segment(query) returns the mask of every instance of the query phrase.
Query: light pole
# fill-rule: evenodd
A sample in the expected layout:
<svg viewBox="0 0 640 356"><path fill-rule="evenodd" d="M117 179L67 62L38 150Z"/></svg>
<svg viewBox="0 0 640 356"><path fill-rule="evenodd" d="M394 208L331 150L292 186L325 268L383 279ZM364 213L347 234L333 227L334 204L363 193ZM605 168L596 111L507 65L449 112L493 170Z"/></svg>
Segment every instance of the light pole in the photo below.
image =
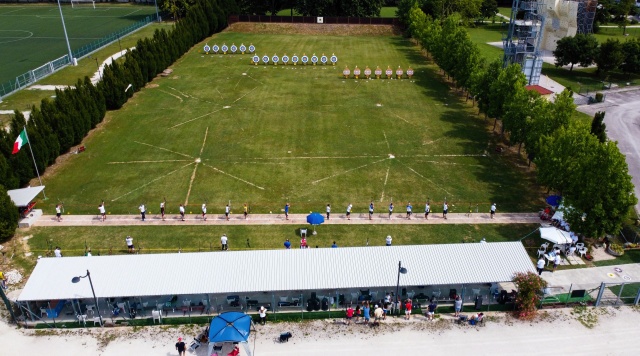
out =
<svg viewBox="0 0 640 356"><path fill-rule="evenodd" d="M60 0L58 0L58 5L61 17L63 29L67 46L68 50L69 60L72 65L73 65L73 57L67 33L65 24L61 7L60 2Z"/></svg>
<svg viewBox="0 0 640 356"><path fill-rule="evenodd" d="M158 8L157 4L157 0L154 0L154 2L156 13L156 21L158 22L162 21L161 20L159 16Z"/></svg>
<svg viewBox="0 0 640 356"><path fill-rule="evenodd" d="M96 62L97 67L100 80L101 78L102 80L101 71L100 73L100 68L97 57L93 57L89 56L90 59L94 59Z"/></svg>
<svg viewBox="0 0 640 356"><path fill-rule="evenodd" d="M395 304L399 299L399 288L400 274L405 274L407 273L407 269L403 267L402 268L401 261L399 261L398 270L397 286L396 291L396 296L395 294L396 301L394 301ZM396 304L397 308L395 309L397 310L396 314L399 314L400 310L400 307Z"/></svg>
<svg viewBox="0 0 640 356"><path fill-rule="evenodd" d="M100 325L103 326L103 321L101 316L100 313L98 302L96 297L89 270L87 270L87 274L84 276L77 276L72 278L72 283L78 283L81 279L82 278L88 277L90 284L95 304L96 311L97 311L100 322Z"/></svg>

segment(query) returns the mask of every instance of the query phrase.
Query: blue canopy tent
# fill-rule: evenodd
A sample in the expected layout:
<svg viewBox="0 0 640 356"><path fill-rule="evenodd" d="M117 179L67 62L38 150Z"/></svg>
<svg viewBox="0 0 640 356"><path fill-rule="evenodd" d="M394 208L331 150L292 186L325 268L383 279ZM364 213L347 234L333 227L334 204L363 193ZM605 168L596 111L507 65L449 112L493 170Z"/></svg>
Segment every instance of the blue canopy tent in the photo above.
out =
<svg viewBox="0 0 640 356"><path fill-rule="evenodd" d="M209 329L209 346L208 355L212 355L214 352L214 345L217 343L242 343L244 347L246 354L250 356L252 354L250 349L247 344L252 325L252 321L251 316L240 312L225 312L212 319ZM223 353L218 355L227 355Z"/></svg>
<svg viewBox="0 0 640 356"><path fill-rule="evenodd" d="M556 208L560 205L562 198L561 196L555 195L551 195L546 198L547 205L548 204Z"/></svg>

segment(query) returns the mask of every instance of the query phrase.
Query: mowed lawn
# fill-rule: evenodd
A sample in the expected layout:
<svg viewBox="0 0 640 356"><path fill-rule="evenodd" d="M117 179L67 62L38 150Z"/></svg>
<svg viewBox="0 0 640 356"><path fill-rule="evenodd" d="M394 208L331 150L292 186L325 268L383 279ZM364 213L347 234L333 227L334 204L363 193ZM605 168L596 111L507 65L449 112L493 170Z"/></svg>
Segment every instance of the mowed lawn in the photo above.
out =
<svg viewBox="0 0 640 356"><path fill-rule="evenodd" d="M86 247L91 249L93 255L123 254L127 253L125 237L129 235L134 238L134 245L143 253L162 253L216 251L220 250L220 235L227 234L230 250L265 249L282 249L285 239L290 239L293 248L298 248L300 239L299 228L308 226L281 226L262 226L258 228L254 226L173 226L117 227L113 226L95 227L56 227L34 228L21 233L33 236L28 240L30 250L35 256L51 254L51 249L60 246L65 256L84 255ZM392 235L394 245L403 245L478 242L484 237L489 242L517 241L539 226L531 224L509 225L352 225L326 225L317 228L318 235L309 234L308 243L310 247L329 248L335 240L338 247L377 246L385 245L385 236Z"/></svg>
<svg viewBox="0 0 640 356"><path fill-rule="evenodd" d="M328 202L339 212L352 202L355 212L366 211L369 201L375 201L379 210L392 200L398 207L412 201L416 207L429 198L436 210L446 198L451 206L450 212L460 212L478 204L480 211L488 211L490 202L497 202L500 211L532 211L541 203L532 178L513 166L507 157L496 154L486 122L443 83L436 67L428 64L410 41L397 37L349 37L290 35L261 35L226 32L214 36L193 49L175 64L169 77L157 79L137 94L121 110L108 113L105 123L85 140L86 152L73 156L43 179L49 199L38 204L47 213L53 213L55 204L64 201L66 214L94 214L103 199L109 213L136 213L140 203L146 203L150 212L157 212L160 201L166 199L169 212L175 213L179 203L188 203L188 211L199 211L201 203L208 202L210 213L221 213L229 201L235 213L246 201L254 213L277 212L289 201L292 213L320 212ZM337 66L253 65L249 54L207 55L201 52L204 44L255 44L258 55L336 54L339 59ZM416 74L412 79L392 80L343 79L341 72L346 65L352 70L356 67L413 68Z"/></svg>

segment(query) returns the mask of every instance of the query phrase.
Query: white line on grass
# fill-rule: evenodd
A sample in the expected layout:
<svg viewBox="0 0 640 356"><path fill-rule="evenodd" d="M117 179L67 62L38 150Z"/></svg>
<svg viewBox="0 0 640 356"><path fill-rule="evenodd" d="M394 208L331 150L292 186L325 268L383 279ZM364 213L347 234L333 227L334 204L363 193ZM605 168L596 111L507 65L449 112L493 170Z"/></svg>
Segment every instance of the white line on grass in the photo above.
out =
<svg viewBox="0 0 640 356"><path fill-rule="evenodd" d="M405 119L394 113L395 116L405 122L413 126L417 126L416 124L412 123Z"/></svg>
<svg viewBox="0 0 640 356"><path fill-rule="evenodd" d="M144 145L151 147L169 152L180 155L186 157L190 158L194 158L192 156L174 151L161 147L137 141L134 141L134 142L139 144Z"/></svg>
<svg viewBox="0 0 640 356"><path fill-rule="evenodd" d="M183 96L189 98L187 97L191 97L190 96L174 88L169 86L170 89L175 91L182 95Z"/></svg>
<svg viewBox="0 0 640 356"><path fill-rule="evenodd" d="M243 158L236 158L236 160L296 160L301 160L322 159L350 159L373 158L383 158L381 157L389 158L385 155L361 155L359 156L311 156L289 157L265 157Z"/></svg>
<svg viewBox="0 0 640 356"><path fill-rule="evenodd" d="M172 174L183 168L184 168L193 164L195 164L195 162L191 162L183 166L164 175L154 179L146 183L141 186L130 191L116 198L111 200L113 202L118 200L123 197L128 195L151 184Z"/></svg>
<svg viewBox="0 0 640 356"><path fill-rule="evenodd" d="M322 181L330 179L340 175L343 175L362 168L375 164L382 162L391 158L385 158L380 160L363 165L338 173L332 175L315 181L312 181L311 184L316 184Z"/></svg>
<svg viewBox="0 0 640 356"><path fill-rule="evenodd" d="M195 179L198 164L196 163L190 179L187 195L185 199L185 206L189 204L188 203L190 195L192 189L192 185Z"/></svg>
<svg viewBox="0 0 640 356"><path fill-rule="evenodd" d="M183 102L183 99L179 96L168 92L163 90L159 89L159 91L169 95L181 101L179 102Z"/></svg>
<svg viewBox="0 0 640 356"><path fill-rule="evenodd" d="M384 130L383 133L385 140L387 146L390 152L390 145L386 135L386 133Z"/></svg>
<svg viewBox="0 0 640 356"><path fill-rule="evenodd" d="M256 79L251 76L248 75L246 76L253 80L263 85L264 85L264 83Z"/></svg>
<svg viewBox="0 0 640 356"><path fill-rule="evenodd" d="M384 192L388 179L390 168L391 167L388 167L385 178L383 186L383 190L381 196L380 202L382 202L384 198Z"/></svg>
<svg viewBox="0 0 640 356"><path fill-rule="evenodd" d="M422 163L429 163L443 165L457 165L462 166L481 167L481 168L486 166L474 164L467 164L457 163L438 161L421 160L417 160L413 162Z"/></svg>
<svg viewBox="0 0 640 356"><path fill-rule="evenodd" d="M220 94L220 98L223 99L224 99L224 97L222 93L217 89L219 88L216 88L216 91Z"/></svg>
<svg viewBox="0 0 640 356"><path fill-rule="evenodd" d="M136 161L129 161L107 162L107 164L125 164L144 163L156 163L175 162L189 162L192 160L140 160Z"/></svg>
<svg viewBox="0 0 640 356"><path fill-rule="evenodd" d="M437 188L442 190L450 196L453 196L453 194L449 192L445 189L435 183L431 180L422 175L416 171L412 168L406 165L400 161L397 162L399 162L408 169L415 174L431 183L432 184Z"/></svg>
<svg viewBox="0 0 640 356"><path fill-rule="evenodd" d="M205 133L203 141L200 152L200 157L202 154L206 143L208 132L208 128L207 126Z"/></svg>
<svg viewBox="0 0 640 356"><path fill-rule="evenodd" d="M252 92L259 87L254 87L253 89L243 95L239 98L234 101L233 103L235 103L243 98L247 95Z"/></svg>
<svg viewBox="0 0 640 356"><path fill-rule="evenodd" d="M226 175L235 179L242 182L257 188L261 190L265 190L266 189L248 181L225 172L217 168L204 163L202 164L222 174Z"/></svg>
<svg viewBox="0 0 640 356"><path fill-rule="evenodd" d="M406 156L396 156L399 158L406 158L425 157L489 157L485 154L444 154L426 155L416 154L418 155Z"/></svg>
<svg viewBox="0 0 640 356"><path fill-rule="evenodd" d="M222 108L219 109L214 111L206 114L204 114L195 118L175 125L169 128L170 129L172 129L185 124L202 118L213 114L222 110L224 109Z"/></svg>

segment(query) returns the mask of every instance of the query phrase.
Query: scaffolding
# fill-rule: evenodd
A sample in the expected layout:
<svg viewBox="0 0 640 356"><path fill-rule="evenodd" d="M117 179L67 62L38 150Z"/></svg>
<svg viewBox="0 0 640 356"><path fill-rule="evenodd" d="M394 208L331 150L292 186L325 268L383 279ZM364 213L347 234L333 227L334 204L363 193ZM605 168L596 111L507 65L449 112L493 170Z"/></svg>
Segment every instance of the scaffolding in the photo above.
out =
<svg viewBox="0 0 640 356"><path fill-rule="evenodd" d="M503 63L505 67L513 63L517 63L521 66L529 85L535 85L539 83L542 67L542 61L540 47L544 25L545 16L541 13L544 5L544 1L532 0L513 0L508 33L503 39L504 56Z"/></svg>
<svg viewBox="0 0 640 356"><path fill-rule="evenodd" d="M578 2L577 21L577 33L586 34L593 33L593 25L597 9L598 1L596 0L570 0Z"/></svg>

